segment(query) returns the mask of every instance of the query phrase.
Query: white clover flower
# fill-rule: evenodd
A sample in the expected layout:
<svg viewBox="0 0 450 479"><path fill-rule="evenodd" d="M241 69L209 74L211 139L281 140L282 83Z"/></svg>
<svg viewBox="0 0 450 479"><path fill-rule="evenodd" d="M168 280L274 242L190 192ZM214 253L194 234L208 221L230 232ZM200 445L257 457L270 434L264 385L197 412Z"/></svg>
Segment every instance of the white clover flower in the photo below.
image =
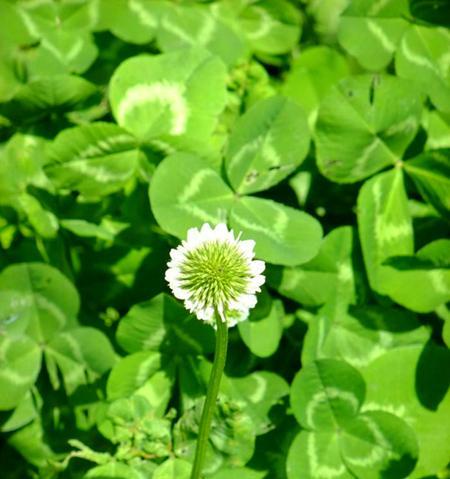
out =
<svg viewBox="0 0 450 479"><path fill-rule="evenodd" d="M200 229L190 228L187 234L187 240L183 241L180 246L170 251L171 260L167 264L168 268L165 277L175 297L184 301L185 307L191 312L196 314L197 318L210 323L214 326L214 312L217 311L223 321L232 326L248 317L249 310L255 306L257 301L256 295L266 278L261 274L265 268L265 262L258 260L254 260L254 248L255 242L251 240L240 240L239 236L235 237L233 230L229 231L225 224L218 224L214 229L206 222Z"/></svg>

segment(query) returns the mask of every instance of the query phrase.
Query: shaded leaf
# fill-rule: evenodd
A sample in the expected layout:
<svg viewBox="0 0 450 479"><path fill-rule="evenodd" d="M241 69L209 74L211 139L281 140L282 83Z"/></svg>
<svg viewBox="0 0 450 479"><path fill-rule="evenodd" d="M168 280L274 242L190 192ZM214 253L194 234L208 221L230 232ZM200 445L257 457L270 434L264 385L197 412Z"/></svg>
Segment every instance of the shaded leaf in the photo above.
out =
<svg viewBox="0 0 450 479"><path fill-rule="evenodd" d="M171 354L196 354L213 352L214 346L214 334L212 329L189 314L180 303L163 293L145 302L134 305L121 321L117 330L117 340L120 346L130 353L144 350L161 351Z"/></svg>
<svg viewBox="0 0 450 479"><path fill-rule="evenodd" d="M412 177L417 187L424 199L430 203L445 218L450 219L450 150L440 150L424 153L404 164L405 171Z"/></svg>
<svg viewBox="0 0 450 479"><path fill-rule="evenodd" d="M116 355L107 337L100 330L90 327L80 327L59 334L52 339L45 348L45 355L50 377L55 388L59 387L59 381L55 373L56 366L62 375L66 392L71 394L79 387L93 381L110 369L116 361Z"/></svg>
<svg viewBox="0 0 450 479"><path fill-rule="evenodd" d="M33 80L17 89L13 97L7 102L0 105L0 113L15 122L28 122L41 116L47 115L51 112L59 112L72 111L86 106L88 100L93 99L98 93L98 89L93 84L82 78L77 76L61 75L54 75L49 77Z"/></svg>

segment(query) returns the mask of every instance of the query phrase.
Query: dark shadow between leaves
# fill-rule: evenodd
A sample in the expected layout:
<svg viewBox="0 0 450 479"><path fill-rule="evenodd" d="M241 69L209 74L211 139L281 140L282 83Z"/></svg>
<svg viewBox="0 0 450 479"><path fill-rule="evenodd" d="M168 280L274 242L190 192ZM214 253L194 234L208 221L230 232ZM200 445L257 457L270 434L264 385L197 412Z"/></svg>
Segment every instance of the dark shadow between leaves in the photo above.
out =
<svg viewBox="0 0 450 479"><path fill-rule="evenodd" d="M390 461L388 465L384 470L380 471L380 479L397 479L403 477L408 477L410 473L414 468L418 459L408 455L404 455L399 459Z"/></svg>
<svg viewBox="0 0 450 479"><path fill-rule="evenodd" d="M393 333L402 333L412 331L420 327L420 324L415 317L414 313L396 308L388 308L377 306L365 306L361 307L355 306L349 306L348 313L359 321L366 329L377 331L387 331Z"/></svg>
<svg viewBox="0 0 450 479"><path fill-rule="evenodd" d="M401 271L418 270L429 270L437 267L432 262L428 260L422 259L412 256L395 256L391 257L384 262L383 263L384 266L389 266Z"/></svg>
<svg viewBox="0 0 450 479"><path fill-rule="evenodd" d="M416 394L421 404L428 409L436 411L444 398L450 386L450 350L438 346L430 340L425 345L419 358L416 370L415 383Z"/></svg>

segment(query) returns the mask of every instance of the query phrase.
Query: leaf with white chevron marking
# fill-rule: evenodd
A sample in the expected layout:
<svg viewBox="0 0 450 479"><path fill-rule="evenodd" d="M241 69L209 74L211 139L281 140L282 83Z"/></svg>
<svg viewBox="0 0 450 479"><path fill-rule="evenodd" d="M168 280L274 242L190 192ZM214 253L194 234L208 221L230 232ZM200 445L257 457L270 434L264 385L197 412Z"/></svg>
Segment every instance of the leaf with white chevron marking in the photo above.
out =
<svg viewBox="0 0 450 479"><path fill-rule="evenodd" d="M389 258L384 265L386 271L385 280L385 291L394 301L414 311L424 313L430 313L450 300L450 240L440 239L432 242L420 249L415 256L401 256Z"/></svg>
<svg viewBox="0 0 450 479"><path fill-rule="evenodd" d="M111 123L98 122L64 130L56 137L49 149L50 163L46 165L46 172L56 188L67 190L75 190L87 197L97 197L106 195L121 189L133 176L136 172L138 167L139 152L135 138L129 133L116 125Z"/></svg>
<svg viewBox="0 0 450 479"><path fill-rule="evenodd" d="M316 255L319 249L322 237L322 229L320 224L315 218L304 212L267 199L251 197L242 197L235 202L230 213L230 224L236 231L243 231L242 237L254 239L256 243L255 250L257 256L266 261L275 264L288 265L292 266L306 262Z"/></svg>
<svg viewBox="0 0 450 479"><path fill-rule="evenodd" d="M151 144L164 150L183 149L189 151L207 150L213 146L212 137L218 121L218 117L225 106L226 98L225 78L226 72L225 66L219 58L200 48L185 48L158 55L141 55L127 59L117 68L111 80L109 95L113 112L118 124L135 135L142 142Z"/></svg>
<svg viewBox="0 0 450 479"><path fill-rule="evenodd" d="M186 153L176 153L168 157L159 164L151 181L149 194L152 211L160 226L167 232L184 239L188 229L192 227L198 227L207 222L213 225L225 221L233 200L233 193L216 171L205 162L194 155Z"/></svg>
<svg viewBox="0 0 450 479"><path fill-rule="evenodd" d="M0 370L0 389L2 392L0 396L0 410L7 410L12 409L17 406L24 397L29 388L33 385L39 373L41 364L41 351L39 345L29 337L25 336L0 335L0 354L2 366Z"/></svg>
<svg viewBox="0 0 450 479"><path fill-rule="evenodd" d="M416 464L418 452L417 442L414 433L402 419L390 413L378 410L361 413L366 388L364 379L357 370L344 361L333 359L322 359L306 364L295 377L291 386L291 406L296 418L304 429L297 435L290 447L287 462L288 479L301 477L305 479L349 479L354 477L372 479L383 477L391 479L406 478Z"/></svg>
<svg viewBox="0 0 450 479"><path fill-rule="evenodd" d="M302 108L289 99L280 96L276 96L258 102L237 121L230 136L229 143L225 158L227 174L233 188L240 194L251 193L267 189L276 184L293 172L295 168L301 164L305 158L309 147L310 135L305 114Z"/></svg>
<svg viewBox="0 0 450 479"><path fill-rule="evenodd" d="M390 256L412 255L414 251L412 221L408 207L408 202L403 181L403 173L401 169L396 169L385 173L381 173L365 183L358 194L357 211L359 235L368 278L372 289L381 294L387 294L385 282L385 277L388 273L387 269L383 264Z"/></svg>
<svg viewBox="0 0 450 479"><path fill-rule="evenodd" d="M195 5L189 4L185 5L166 2L162 11L157 40L162 51L171 51L175 49L194 45L202 46L219 57L228 65L233 65L247 53L248 48L246 44L244 34L237 29L232 27L230 19L225 16L230 11L226 11L222 21L220 9L218 4Z"/></svg>
<svg viewBox="0 0 450 479"><path fill-rule="evenodd" d="M406 18L409 14L407 0L392 0L354 1L350 2L348 7L341 16L338 31L338 39L343 48L357 59L364 68L370 71L381 71L391 62L404 32L410 26ZM361 41L364 37L365 41Z"/></svg>
<svg viewBox="0 0 450 479"><path fill-rule="evenodd" d="M431 101L437 109L447 113L450 113L450 76L449 72L450 60L449 50L450 42L450 34L449 29L412 25L402 38L395 59L396 72L401 77L419 84L424 92L430 97Z"/></svg>
<svg viewBox="0 0 450 479"><path fill-rule="evenodd" d="M406 149L415 136L419 127L423 102L423 97L412 83L389 75L361 75L344 79L332 89L322 102L319 110L315 133L315 141L317 156L317 164L322 174L333 181L344 183L350 183L358 181L401 159Z"/></svg>

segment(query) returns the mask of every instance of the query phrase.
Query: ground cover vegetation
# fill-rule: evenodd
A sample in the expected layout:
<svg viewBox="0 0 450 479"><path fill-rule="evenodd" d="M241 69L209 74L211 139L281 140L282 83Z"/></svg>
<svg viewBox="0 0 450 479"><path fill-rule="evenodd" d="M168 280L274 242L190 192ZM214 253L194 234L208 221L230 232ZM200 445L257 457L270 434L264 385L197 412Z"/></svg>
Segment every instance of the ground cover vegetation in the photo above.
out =
<svg viewBox="0 0 450 479"><path fill-rule="evenodd" d="M265 284L248 319L229 329L228 357L206 453L205 477L213 479L356 479L448 478L450 450L449 346L450 252L450 56L449 9L446 0L223 0L211 1L117 0L0 0L0 475L5 478L189 479L201 412L214 352L214 329L189 313L171 293L164 278L170 251L184 239L189 228L226 223L243 240L254 239L256 258L266 263Z"/></svg>

